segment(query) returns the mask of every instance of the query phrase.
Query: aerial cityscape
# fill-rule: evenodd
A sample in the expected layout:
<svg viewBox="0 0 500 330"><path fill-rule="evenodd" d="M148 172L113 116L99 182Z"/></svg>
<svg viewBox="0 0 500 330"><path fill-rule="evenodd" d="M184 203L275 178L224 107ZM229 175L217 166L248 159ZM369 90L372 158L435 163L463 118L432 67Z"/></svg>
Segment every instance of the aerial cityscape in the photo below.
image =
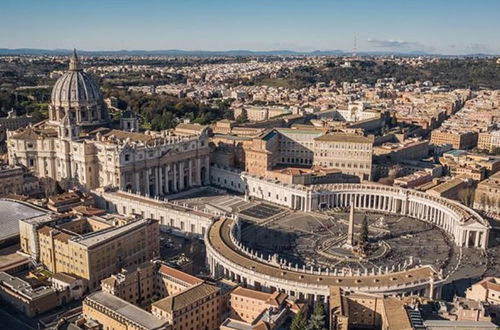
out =
<svg viewBox="0 0 500 330"><path fill-rule="evenodd" d="M500 3L486 0L401 3L380 0L352 2L257 1L229 3L223 0L42 2L33 0L0 3L0 329L107 330L374 330L500 329L500 38ZM468 16L467 26L458 26L453 19Z"/></svg>

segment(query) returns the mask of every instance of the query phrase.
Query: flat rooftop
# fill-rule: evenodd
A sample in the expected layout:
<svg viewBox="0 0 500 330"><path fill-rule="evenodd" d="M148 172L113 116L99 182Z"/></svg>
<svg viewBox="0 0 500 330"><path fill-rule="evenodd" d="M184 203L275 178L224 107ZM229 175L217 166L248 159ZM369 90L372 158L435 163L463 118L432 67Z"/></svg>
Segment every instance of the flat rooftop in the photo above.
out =
<svg viewBox="0 0 500 330"><path fill-rule="evenodd" d="M87 299L105 307L124 317L125 319L130 320L148 329L162 329L166 326L166 322L154 316L148 312L134 305L111 294L102 291L98 291L91 294L85 299Z"/></svg>
<svg viewBox="0 0 500 330"><path fill-rule="evenodd" d="M78 242L78 243L88 247L91 247L95 245L99 245L101 243L107 242L111 239L126 234L131 231L137 228L144 226L150 220L146 219L140 219L117 227L113 227L99 231L94 232L86 235L80 238L73 238L73 240Z"/></svg>
<svg viewBox="0 0 500 330"><path fill-rule="evenodd" d="M30 206L28 204L10 200L0 199L0 242L5 239L19 235L19 220L27 219L41 216L49 212L38 208Z"/></svg>

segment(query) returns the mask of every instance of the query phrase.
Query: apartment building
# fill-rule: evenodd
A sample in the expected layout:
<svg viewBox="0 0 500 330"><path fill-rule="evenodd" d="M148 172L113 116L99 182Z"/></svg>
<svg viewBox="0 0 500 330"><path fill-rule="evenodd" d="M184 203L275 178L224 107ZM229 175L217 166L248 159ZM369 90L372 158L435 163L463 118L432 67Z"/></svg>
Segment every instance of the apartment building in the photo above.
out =
<svg viewBox="0 0 500 330"><path fill-rule="evenodd" d="M478 138L478 133L474 132L458 130L443 130L437 129L432 131L431 136L431 144L436 145L451 144L453 149L470 149L474 148L477 144Z"/></svg>

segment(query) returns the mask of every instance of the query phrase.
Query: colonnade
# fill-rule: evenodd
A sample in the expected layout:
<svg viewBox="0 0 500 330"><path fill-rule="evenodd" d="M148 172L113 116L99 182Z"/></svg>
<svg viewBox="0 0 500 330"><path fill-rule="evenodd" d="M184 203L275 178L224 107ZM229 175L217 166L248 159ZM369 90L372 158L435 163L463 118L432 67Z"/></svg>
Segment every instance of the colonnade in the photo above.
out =
<svg viewBox="0 0 500 330"><path fill-rule="evenodd" d="M379 274L363 274L344 276L339 276L332 273L318 272L303 272L274 265L247 257L230 244L228 234L232 220L222 219L211 225L205 236L205 244L207 256L207 264L213 278L226 278L238 283L244 287L266 292L280 291L296 297L318 301L327 301L331 286L341 286L345 289L369 293L382 293L390 295L404 295L416 292L431 298L438 291L438 285L443 281L431 266L423 266L393 273ZM402 271L407 275L401 276ZM394 274L400 274L396 278Z"/></svg>
<svg viewBox="0 0 500 330"><path fill-rule="evenodd" d="M486 224L477 221L479 216L469 209L455 205L450 201L443 199L439 199L426 195L415 194L408 190L397 192L378 191L375 189L370 190L356 191L332 191L328 192L322 191L318 197L318 209L324 208L347 207L353 203L356 209L365 209L373 211L390 213L415 218L432 224L442 229L452 236L456 245L466 247L487 248L489 228Z"/></svg>
<svg viewBox="0 0 500 330"><path fill-rule="evenodd" d="M128 181L126 172L121 174L121 185L120 189L127 191L131 191L142 194L154 196L166 195L174 193L198 186L209 185L210 181L209 170L210 166L209 161L209 155L201 157L177 161L173 160L169 163L156 165L135 170L128 173Z"/></svg>

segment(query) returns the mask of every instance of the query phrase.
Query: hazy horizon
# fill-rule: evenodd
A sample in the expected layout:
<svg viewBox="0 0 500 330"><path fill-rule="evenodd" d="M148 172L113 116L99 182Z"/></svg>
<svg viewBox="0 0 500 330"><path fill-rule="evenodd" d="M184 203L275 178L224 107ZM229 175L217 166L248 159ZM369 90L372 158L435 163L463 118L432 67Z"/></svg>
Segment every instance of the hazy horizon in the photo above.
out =
<svg viewBox="0 0 500 330"><path fill-rule="evenodd" d="M0 48L67 49L75 48L91 51L148 50L224 51L231 50L249 50L256 51L289 50L301 52L341 50L348 52L353 52L355 37L357 52L389 52L400 53L423 52L432 54L455 55L482 53L487 54L500 54L500 21L497 16L500 11L500 1L482 0L474 2L459 0L405 2L376 0L338 1L317 0L308 2L295 0L256 1L188 0L158 1L101 1L71 2L59 0L48 2L32 0L21 1L5 0L0 6Z"/></svg>

